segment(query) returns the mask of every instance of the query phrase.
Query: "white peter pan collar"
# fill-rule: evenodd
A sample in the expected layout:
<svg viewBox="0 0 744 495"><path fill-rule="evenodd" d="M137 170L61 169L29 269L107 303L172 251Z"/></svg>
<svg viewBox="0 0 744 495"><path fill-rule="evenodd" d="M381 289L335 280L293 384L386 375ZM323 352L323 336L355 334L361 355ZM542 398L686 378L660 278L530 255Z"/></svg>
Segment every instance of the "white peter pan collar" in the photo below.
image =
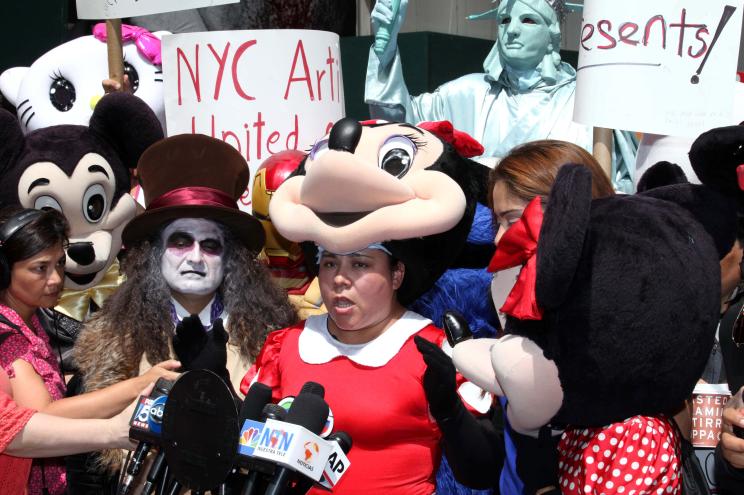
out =
<svg viewBox="0 0 744 495"><path fill-rule="evenodd" d="M342 343L337 340L327 331L327 314L310 316L306 321L298 342L300 358L307 364L321 364L326 363L339 356L344 356L358 364L371 367L381 367L388 363L400 350L405 343L411 336L432 323L430 320L412 311L407 311L395 323L379 336L368 343L351 345Z"/></svg>

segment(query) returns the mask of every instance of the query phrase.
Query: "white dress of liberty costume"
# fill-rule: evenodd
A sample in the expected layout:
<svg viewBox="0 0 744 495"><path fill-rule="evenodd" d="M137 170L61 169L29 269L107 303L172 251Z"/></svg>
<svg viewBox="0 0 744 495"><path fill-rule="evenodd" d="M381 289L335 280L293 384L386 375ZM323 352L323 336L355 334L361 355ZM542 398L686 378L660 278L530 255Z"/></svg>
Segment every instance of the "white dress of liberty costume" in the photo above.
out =
<svg viewBox="0 0 744 495"><path fill-rule="evenodd" d="M430 120L450 120L457 129L467 132L484 145L485 151L480 160L492 166L515 146L530 141L541 139L557 139L572 142L590 151L592 147L592 128L572 121L577 72L568 64L561 61L556 51L545 56L547 60L530 70L519 71L503 63L497 41L484 62L484 73L469 74L441 85L433 92L411 97L404 80L400 56L397 50L391 62L383 65L374 50L370 49L366 78L365 99L373 118L413 123ZM633 192L632 174L637 146L635 136L627 132L614 131L613 165L611 177L615 188L624 192ZM519 0L528 5L550 22L559 22L553 5L545 0ZM494 9L474 18L495 18L498 9Z"/></svg>

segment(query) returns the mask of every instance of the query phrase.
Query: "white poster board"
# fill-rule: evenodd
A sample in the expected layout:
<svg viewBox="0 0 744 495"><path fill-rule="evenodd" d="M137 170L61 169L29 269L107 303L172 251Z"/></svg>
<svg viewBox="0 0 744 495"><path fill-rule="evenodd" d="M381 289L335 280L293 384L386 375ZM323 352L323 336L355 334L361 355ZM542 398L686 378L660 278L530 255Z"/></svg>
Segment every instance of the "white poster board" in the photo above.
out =
<svg viewBox="0 0 744 495"><path fill-rule="evenodd" d="M191 9L239 2L241 0L76 0L77 13L78 19L114 19Z"/></svg>
<svg viewBox="0 0 744 495"><path fill-rule="evenodd" d="M574 120L587 125L678 136L697 136L703 131L730 123L742 20L742 0L585 0L580 40Z"/></svg>
<svg viewBox="0 0 744 495"><path fill-rule="evenodd" d="M257 30L178 34L164 37L162 53L167 134L200 133L221 139L235 147L247 159L252 176L264 160L273 154L288 149L308 150L316 141L327 133L333 123L344 117L344 96L341 70L339 36L333 33L308 30ZM250 212L250 186L241 200L240 207Z"/></svg>

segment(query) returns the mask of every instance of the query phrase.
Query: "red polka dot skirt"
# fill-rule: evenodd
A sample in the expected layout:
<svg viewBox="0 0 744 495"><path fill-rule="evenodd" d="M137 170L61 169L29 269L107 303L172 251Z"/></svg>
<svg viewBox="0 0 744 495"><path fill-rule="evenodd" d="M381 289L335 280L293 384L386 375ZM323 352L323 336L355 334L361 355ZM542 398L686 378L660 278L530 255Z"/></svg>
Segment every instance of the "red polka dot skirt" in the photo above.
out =
<svg viewBox="0 0 744 495"><path fill-rule="evenodd" d="M677 448L678 442L675 427L664 417L635 416L624 421L600 428L580 429L566 429L559 445L559 459L560 487L563 494L588 495L677 495L681 494L681 465Z"/></svg>

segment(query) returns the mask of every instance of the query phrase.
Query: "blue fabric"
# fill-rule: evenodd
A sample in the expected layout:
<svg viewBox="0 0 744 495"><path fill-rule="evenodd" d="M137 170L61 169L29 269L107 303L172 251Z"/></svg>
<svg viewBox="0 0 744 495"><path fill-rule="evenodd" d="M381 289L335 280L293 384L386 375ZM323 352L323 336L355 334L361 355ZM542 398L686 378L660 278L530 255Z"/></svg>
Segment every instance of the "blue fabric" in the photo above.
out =
<svg viewBox="0 0 744 495"><path fill-rule="evenodd" d="M521 495L524 489L524 485L517 473L516 466L516 450L511 437L511 427L505 413L504 415L504 431L506 458L501 474L500 485L499 485L501 495ZM507 401L505 397L499 397L499 401L503 410L506 410Z"/></svg>

